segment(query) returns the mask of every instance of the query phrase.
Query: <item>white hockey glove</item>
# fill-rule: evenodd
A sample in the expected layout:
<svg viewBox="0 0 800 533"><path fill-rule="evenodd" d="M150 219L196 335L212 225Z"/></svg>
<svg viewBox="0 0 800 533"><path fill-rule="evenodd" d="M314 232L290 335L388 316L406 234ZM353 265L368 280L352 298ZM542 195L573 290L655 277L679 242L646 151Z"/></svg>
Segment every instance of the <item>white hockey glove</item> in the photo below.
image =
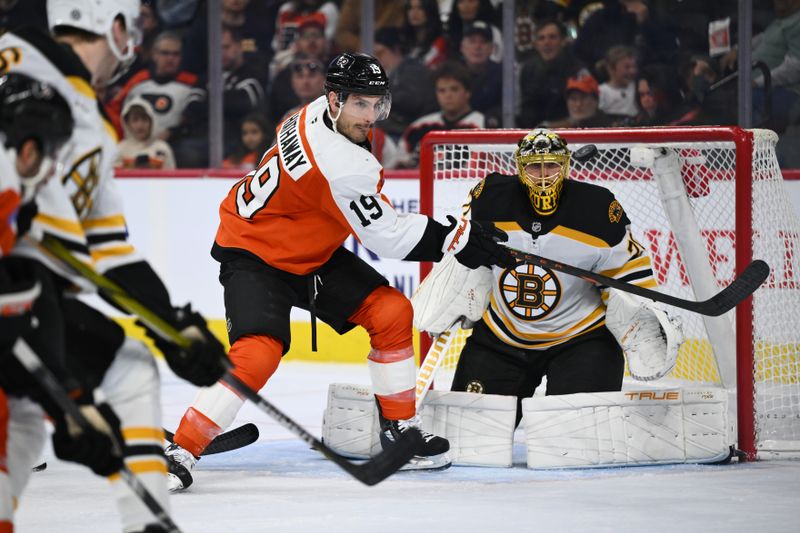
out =
<svg viewBox="0 0 800 533"><path fill-rule="evenodd" d="M671 371L676 362L680 346L685 341L680 317L671 317L653 301L610 288L606 314L606 326L617 339L625 354L631 376L638 381L651 381L661 378Z"/></svg>
<svg viewBox="0 0 800 533"><path fill-rule="evenodd" d="M450 328L458 319L464 318L463 328L467 329L480 319L488 305L493 281L492 271L485 266L473 270L459 263L453 254L446 254L440 262L435 264L431 272L420 285L411 299L414 310L414 325L419 330L438 335Z"/></svg>

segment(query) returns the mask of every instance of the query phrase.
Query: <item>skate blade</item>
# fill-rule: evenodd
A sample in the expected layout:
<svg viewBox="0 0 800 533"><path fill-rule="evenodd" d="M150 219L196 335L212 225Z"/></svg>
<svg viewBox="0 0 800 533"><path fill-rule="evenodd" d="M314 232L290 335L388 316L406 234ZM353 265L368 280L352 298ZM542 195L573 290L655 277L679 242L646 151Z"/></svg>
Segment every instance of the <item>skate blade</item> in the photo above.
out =
<svg viewBox="0 0 800 533"><path fill-rule="evenodd" d="M453 464L447 453L437 455L424 457L422 456L415 456L410 459L409 462L400 469L402 471L425 470L430 471L440 471L448 468Z"/></svg>

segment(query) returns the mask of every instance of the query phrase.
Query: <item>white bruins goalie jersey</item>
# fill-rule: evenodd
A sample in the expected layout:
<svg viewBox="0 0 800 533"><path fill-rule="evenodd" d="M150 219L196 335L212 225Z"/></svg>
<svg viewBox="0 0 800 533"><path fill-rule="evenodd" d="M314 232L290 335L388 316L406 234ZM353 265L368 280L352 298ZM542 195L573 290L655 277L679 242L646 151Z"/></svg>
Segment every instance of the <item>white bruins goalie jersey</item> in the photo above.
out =
<svg viewBox="0 0 800 533"><path fill-rule="evenodd" d="M50 36L34 29L23 29L0 36L0 68L2 72L18 72L51 84L61 93L70 105L75 122L74 132L62 157L63 175L52 177L40 190L37 196L38 214L34 220L29 234L36 240L48 235L58 238L76 257L102 271L141 260L127 240L127 229L122 210L122 203L113 176L113 164L116 154L116 133L104 113L91 84L90 74L72 50L55 42ZM81 286L86 286L70 270L52 259L34 244L23 239L14 252L36 258L45 263L53 270Z"/></svg>
<svg viewBox="0 0 800 533"><path fill-rule="evenodd" d="M649 257L630 232L630 222L622 207L609 190L596 185L566 179L560 204L553 216L539 217L531 207L526 190L516 175L490 174L471 191L465 215L475 220L492 222L509 234L508 246L647 288L656 287ZM606 290L586 280L530 264L519 264L511 269L493 268L494 282L489 306L482 319L493 333L506 344L525 349L544 349L560 344L604 325Z"/></svg>

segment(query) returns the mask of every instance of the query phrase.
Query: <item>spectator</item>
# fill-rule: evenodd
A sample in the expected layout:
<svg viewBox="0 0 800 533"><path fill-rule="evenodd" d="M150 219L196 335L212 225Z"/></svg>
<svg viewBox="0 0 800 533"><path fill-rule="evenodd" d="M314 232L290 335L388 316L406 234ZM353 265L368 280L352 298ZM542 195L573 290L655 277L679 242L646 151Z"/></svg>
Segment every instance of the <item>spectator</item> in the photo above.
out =
<svg viewBox="0 0 800 533"><path fill-rule="evenodd" d="M607 52L603 63L609 80L599 86L599 109L607 114L621 117L635 117L638 113L638 108L636 102L636 79L638 71L636 60L636 54L634 49L626 46L614 46Z"/></svg>
<svg viewBox="0 0 800 533"><path fill-rule="evenodd" d="M236 168L249 171L256 167L261 157L272 143L274 138L273 130L261 114L254 114L247 115L241 124L241 134L236 147L229 157L223 161L223 168Z"/></svg>
<svg viewBox="0 0 800 533"><path fill-rule="evenodd" d="M492 48L492 31L489 25L485 22L479 20L464 28L461 46L461 52L471 76L471 108L481 112L486 116L488 127L495 127L499 126L500 108L502 97L502 65L490 59Z"/></svg>
<svg viewBox="0 0 800 533"><path fill-rule="evenodd" d="M271 120L277 124L291 110L302 104L303 105L323 94L323 90L325 74L325 66L319 59L302 55L297 55L289 67L281 73L280 80L285 78L286 82L279 82L278 78L272 86L269 109Z"/></svg>
<svg viewBox="0 0 800 533"><path fill-rule="evenodd" d="M772 89L772 116L784 119L789 115L794 105L799 102L800 88L800 0L773 0L773 6L776 17L763 32L754 37L753 44L752 60L764 62L770 70ZM754 103L753 108L755 114L762 114L764 101L763 78L759 72L753 81L757 88L753 92ZM734 49L720 60L724 70L732 68L735 64L738 52Z"/></svg>
<svg viewBox="0 0 800 533"><path fill-rule="evenodd" d="M706 56L692 56L682 61L678 66L679 77L681 81L685 104L698 108L698 115L692 120L692 124L736 124L737 100L737 88L735 83L725 84L711 92L710 87L721 79L717 62Z"/></svg>
<svg viewBox="0 0 800 533"><path fill-rule="evenodd" d="M410 57L419 60L430 69L434 69L446 59L448 54L448 44L444 34L437 0L405 0L405 20L403 28L403 33L409 52Z"/></svg>
<svg viewBox="0 0 800 533"><path fill-rule="evenodd" d="M126 102L122 115L125 138L118 146L118 152L115 167L128 168L175 169L175 162L173 152L167 143L153 135L155 122L153 109L149 102L140 96L135 96Z"/></svg>
<svg viewBox="0 0 800 533"><path fill-rule="evenodd" d="M281 73L294 59L296 55L302 55L319 59L326 66L330 61L330 51L332 41L325 36L325 24L320 14L313 14L306 17L299 23L297 36L292 46L285 50L276 54L270 65L270 78L274 83L288 83L289 73L280 78Z"/></svg>
<svg viewBox="0 0 800 533"><path fill-rule="evenodd" d="M674 62L678 49L678 44L675 30L669 21L656 17L645 0L603 0L604 7L590 14L579 32L575 46L575 55L587 65L595 65L612 46L622 45L636 48L644 64ZM601 107L603 102L601 89Z"/></svg>
<svg viewBox="0 0 800 533"><path fill-rule="evenodd" d="M335 44L341 51L350 52L362 52L360 34L361 0L344 0L341 5L339 24L336 33ZM375 25L375 31L385 27L401 27L404 19L404 4L396 0L374 0Z"/></svg>
<svg viewBox="0 0 800 533"><path fill-rule="evenodd" d="M419 142L426 133L436 130L469 129L479 129L485 127L485 117L482 113L473 109L470 104L471 96L471 79L470 72L460 63L447 62L434 72L434 81L439 111L421 117L411 123L404 133L401 143L402 154L399 159L401 166L414 167L418 165L419 151Z"/></svg>
<svg viewBox="0 0 800 533"><path fill-rule="evenodd" d="M644 68L641 75L637 81L637 101L640 111L636 121L636 125L643 126L656 126L667 125L671 126L684 125L693 121L699 114L699 107L684 105L675 69L667 66L651 65Z"/></svg>
<svg viewBox="0 0 800 533"><path fill-rule="evenodd" d="M555 119L562 119L567 116L567 105L564 93L564 89L569 78L589 73L582 64L576 59L567 45L566 30L562 24L551 19L543 21L537 26L534 36L534 45L538 55L522 64L520 75L520 92L521 110L517 120L520 127L530 128L545 121L552 124Z"/></svg>
<svg viewBox="0 0 800 533"><path fill-rule="evenodd" d="M300 110L302 107L324 94L325 72L324 66L313 58L298 57L294 63L290 66L291 74L291 88L298 102L294 107L283 113L280 121L284 120L287 116Z"/></svg>
<svg viewBox="0 0 800 533"><path fill-rule="evenodd" d="M263 86L268 82L267 76L269 63L272 58L272 41L274 33L276 12L279 6L277 2L270 2L243 0L222 0L222 23L224 27L236 28L242 37L242 46L246 62L264 74L260 78ZM207 52L208 32L207 10L204 6L199 9L187 33L184 41L186 53L183 59L183 68L204 77L207 71Z"/></svg>
<svg viewBox="0 0 800 533"><path fill-rule="evenodd" d="M238 29L225 27L221 33L223 98L223 152L226 156L231 153L238 142L240 134L240 124L244 117L262 108L264 101L264 89L259 78L262 74L257 66L246 62L242 42L242 37ZM183 165L189 152L201 149L207 150L208 118L207 81L205 90L200 91L201 97L196 99L186 107L184 120L178 136L173 145L179 162ZM191 155L196 164L200 164L200 160Z"/></svg>
<svg viewBox="0 0 800 533"><path fill-rule="evenodd" d="M401 43L401 31L396 28L382 28L376 32L374 54L387 72L392 98L391 112L388 118L381 122L381 128L396 141L412 121L422 115L432 112L437 109L436 98L430 71L418 60L404 55Z"/></svg>
<svg viewBox="0 0 800 533"><path fill-rule="evenodd" d="M297 0L283 3L279 9L277 16L275 34L272 44L273 51L277 53L291 48L300 32L300 27L304 20L314 18L320 22L324 31L324 35L327 40L332 40L335 35L339 17L339 10L336 2L328 0Z"/></svg>
<svg viewBox="0 0 800 533"><path fill-rule="evenodd" d="M452 48L457 49L463 41L464 29L476 21L483 21L491 30L491 36L490 41L492 42L491 59L497 62L502 62L502 36L499 29L496 25L497 19L496 11L489 0L455 0L448 18L447 33Z"/></svg>
<svg viewBox="0 0 800 533"><path fill-rule="evenodd" d="M154 128L153 134L160 139L170 141L171 129L178 127L181 123L184 109L192 102L203 98L203 93L195 87L198 79L196 75L180 69L182 48L180 37L175 32L168 31L160 33L153 45L153 67L141 70L134 74L107 106L107 112L119 133L123 133L120 122L120 112L126 100L135 96L141 96L151 104L155 113Z"/></svg>
<svg viewBox="0 0 800 533"><path fill-rule="evenodd" d="M598 109L599 89L597 81L590 74L586 73L576 77L572 77L567 80L565 92L568 116L563 119L544 122L541 126L549 128L578 128L605 127L613 125L611 118Z"/></svg>

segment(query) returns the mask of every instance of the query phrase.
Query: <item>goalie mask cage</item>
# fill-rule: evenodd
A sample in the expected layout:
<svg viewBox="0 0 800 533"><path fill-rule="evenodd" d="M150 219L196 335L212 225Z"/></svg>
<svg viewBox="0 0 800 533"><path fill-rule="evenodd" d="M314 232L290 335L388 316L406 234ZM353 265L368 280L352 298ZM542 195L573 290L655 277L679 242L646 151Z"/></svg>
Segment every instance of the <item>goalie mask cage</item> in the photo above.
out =
<svg viewBox="0 0 800 533"><path fill-rule="evenodd" d="M800 446L800 223L787 196L774 150L778 135L770 131L722 127L559 130L573 152L584 144L596 144L599 154L586 163L571 161L569 179L589 181L611 189L631 219L634 236L648 250L660 291L686 299L704 300L728 285L755 257L769 263L772 273L763 286L733 311L719 318L704 317L672 307L669 312L682 318L686 337L673 372L653 385L710 385L736 390L737 445L749 459L798 455ZM490 172L517 174L512 152L527 130L457 130L430 133L422 140L420 164L420 211L442 221L447 213L459 217L470 188ZM692 216L676 216L666 207L651 169L632 165L629 151L634 145L674 148L680 157L683 191ZM469 331L459 331L436 376L435 389L449 389L458 356ZM425 355L431 339L423 333L421 354ZM430 263L421 265L421 279L430 271Z"/></svg>

